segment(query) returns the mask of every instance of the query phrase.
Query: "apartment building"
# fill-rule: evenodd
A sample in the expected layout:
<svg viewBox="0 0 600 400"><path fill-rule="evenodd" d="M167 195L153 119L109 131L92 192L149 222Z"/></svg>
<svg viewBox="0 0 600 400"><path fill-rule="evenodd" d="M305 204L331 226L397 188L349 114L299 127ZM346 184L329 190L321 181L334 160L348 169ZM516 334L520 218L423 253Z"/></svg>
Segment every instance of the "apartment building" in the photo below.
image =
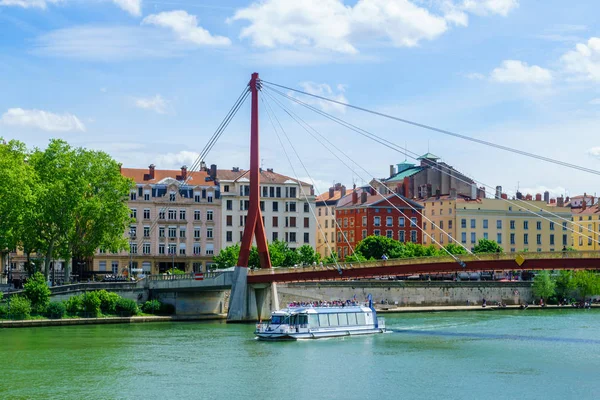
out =
<svg viewBox="0 0 600 400"><path fill-rule="evenodd" d="M277 240L287 242L292 249L307 244L315 248L316 240L315 229L316 225L315 214L315 197L312 185L275 172L271 169L260 170L260 183L261 197L260 206L268 242ZM224 247L241 242L246 221L247 212L249 205L249 171L236 168L230 170L218 169L216 175L221 190L222 202L222 210L220 218L221 234L220 242Z"/></svg>
<svg viewBox="0 0 600 400"><path fill-rule="evenodd" d="M133 221L124 235L130 240L130 250L115 254L111 254L100 248L93 260L92 270L96 273L119 274L128 273L128 266L131 258L133 269L149 274L162 273L173 267L189 272L193 271L198 272L205 271L210 264L213 256L221 247L221 206L220 191L216 179L216 166L212 165L210 169L203 167L198 172L188 172L185 166L178 170L161 170L150 164L149 169L121 168L121 174L135 181L135 188L130 192L129 205Z"/></svg>
<svg viewBox="0 0 600 400"><path fill-rule="evenodd" d="M316 250L323 258L327 257L336 252L336 217L335 212L338 201L352 192L355 188L348 191L345 186L340 183L336 183L335 185L329 188L328 192L321 194L316 198L317 224L315 231L316 238Z"/></svg>
<svg viewBox="0 0 600 400"><path fill-rule="evenodd" d="M421 243L420 227L422 226L422 205L414 201L397 194L382 195L377 193L371 188L361 188L360 190L356 190L349 196L343 197L338 203L336 209L336 219L340 229L336 234L336 244L338 257L342 259L353 251L350 249L355 247L362 239L372 235L378 236L383 235L401 242L408 242Z"/></svg>
<svg viewBox="0 0 600 400"><path fill-rule="evenodd" d="M598 242L600 239L600 207L598 203L594 203L594 197L590 199L582 199L578 207L571 208L571 216L572 224L568 224L573 231L570 232L571 236L570 246L581 251L595 251L600 250L600 246ZM595 205L592 206L588 205L591 203Z"/></svg>

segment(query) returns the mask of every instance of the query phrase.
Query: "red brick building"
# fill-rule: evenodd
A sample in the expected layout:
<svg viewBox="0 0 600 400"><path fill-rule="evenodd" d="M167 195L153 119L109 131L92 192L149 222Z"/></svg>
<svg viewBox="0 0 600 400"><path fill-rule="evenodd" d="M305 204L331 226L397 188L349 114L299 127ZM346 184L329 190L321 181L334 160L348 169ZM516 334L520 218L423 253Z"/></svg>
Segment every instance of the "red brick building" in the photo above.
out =
<svg viewBox="0 0 600 400"><path fill-rule="evenodd" d="M355 247L362 239L372 235L380 235L404 242L422 243L422 236L419 231L422 224L422 205L400 195L394 194L385 195L375 194L374 190L365 189L354 191L351 196L346 196L339 200L336 210L336 218L341 230L337 232L336 242L338 255L342 260L346 255L351 254L350 246Z"/></svg>

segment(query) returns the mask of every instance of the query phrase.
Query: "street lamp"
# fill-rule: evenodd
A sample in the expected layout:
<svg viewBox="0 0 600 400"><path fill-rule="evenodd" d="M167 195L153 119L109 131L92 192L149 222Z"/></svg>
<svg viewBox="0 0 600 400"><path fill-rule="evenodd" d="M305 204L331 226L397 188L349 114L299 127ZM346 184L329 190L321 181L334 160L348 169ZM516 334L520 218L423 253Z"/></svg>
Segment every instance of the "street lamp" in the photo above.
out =
<svg viewBox="0 0 600 400"><path fill-rule="evenodd" d="M133 266L132 268L133 263L132 259L133 255L132 250L132 241L134 237L134 234L133 229L130 229L129 233L130 239L130 247L129 256L130 254L129 261L129 268L130 280L133 276L133 271L132 273Z"/></svg>

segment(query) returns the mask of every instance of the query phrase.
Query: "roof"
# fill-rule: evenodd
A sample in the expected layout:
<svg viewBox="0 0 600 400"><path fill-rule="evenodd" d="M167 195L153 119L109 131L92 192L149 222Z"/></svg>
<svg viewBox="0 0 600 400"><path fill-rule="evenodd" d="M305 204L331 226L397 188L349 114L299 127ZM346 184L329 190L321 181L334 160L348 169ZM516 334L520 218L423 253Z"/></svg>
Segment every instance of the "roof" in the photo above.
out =
<svg viewBox="0 0 600 400"><path fill-rule="evenodd" d="M390 182L403 181L405 177L409 177L419 172L425 168L421 167L413 166L397 173L391 177L385 180L385 182Z"/></svg>
<svg viewBox="0 0 600 400"><path fill-rule="evenodd" d="M148 178L149 172L148 168L139 169L137 168L121 168L121 174L126 177L133 179L138 184L158 184L165 179L168 178L174 179L180 182L183 182L181 170L168 170L154 169L154 179L143 179ZM214 186L215 182L211 180L205 181L208 176L207 171L197 171L195 172L188 172L188 177L187 184L192 185Z"/></svg>
<svg viewBox="0 0 600 400"><path fill-rule="evenodd" d="M267 183L279 184L290 183L290 181L304 185L309 185L311 184L268 170L261 170L260 175L261 184L269 184ZM245 170L241 169L235 171L231 170L221 169L217 169L217 179L223 181L236 181L244 177L249 180L249 170Z"/></svg>
<svg viewBox="0 0 600 400"><path fill-rule="evenodd" d="M358 202L354 204L352 202L352 196L346 196L339 201L336 208L348 207L346 208L354 208L373 207L377 206L384 207L388 207L392 206L385 200L398 197L415 208L422 209L423 205L417 202L395 193L384 196L378 194L372 195L368 194L365 202L361 202L361 194L358 194ZM385 204L377 204L385 201Z"/></svg>
<svg viewBox="0 0 600 400"><path fill-rule="evenodd" d="M441 157L439 157L433 154L428 152L428 153L425 154L417 158L419 160L427 159L430 160L437 160Z"/></svg>
<svg viewBox="0 0 600 400"><path fill-rule="evenodd" d="M329 195L329 191L327 191L317 196L316 200L317 202L334 201L340 200L343 197L340 190L335 190L333 195L331 198ZM349 195L357 189L347 189L344 197Z"/></svg>
<svg viewBox="0 0 600 400"><path fill-rule="evenodd" d="M574 215L587 215L600 214L600 209L596 206L589 206L584 209L582 208L572 208L570 212Z"/></svg>

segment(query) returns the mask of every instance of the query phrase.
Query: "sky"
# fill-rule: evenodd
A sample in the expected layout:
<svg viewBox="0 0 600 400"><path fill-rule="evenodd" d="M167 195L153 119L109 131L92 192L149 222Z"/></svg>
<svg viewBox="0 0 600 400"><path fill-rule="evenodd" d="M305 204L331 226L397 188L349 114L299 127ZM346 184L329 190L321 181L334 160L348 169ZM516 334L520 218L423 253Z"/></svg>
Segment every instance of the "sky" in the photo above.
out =
<svg viewBox="0 0 600 400"><path fill-rule="evenodd" d="M106 151L126 167L178 168L192 165L246 85L253 71L270 82L600 171L600 3L596 0L569 2L562 0L239 0L0 0L0 138L22 140L29 147L45 147L51 138L61 138L76 146ZM362 185L374 177L388 177L390 164L402 163L406 157L266 89L261 92L261 166L314 183L317 192L324 192L334 182ZM491 187L501 184L506 192L540 193L548 189L552 195L600 194L597 175L547 163L314 99L284 89L282 92L420 155L429 151L472 178ZM250 104L247 100L204 161L222 168L248 168ZM314 140L305 129L279 106L276 100L331 142L325 146Z"/></svg>

